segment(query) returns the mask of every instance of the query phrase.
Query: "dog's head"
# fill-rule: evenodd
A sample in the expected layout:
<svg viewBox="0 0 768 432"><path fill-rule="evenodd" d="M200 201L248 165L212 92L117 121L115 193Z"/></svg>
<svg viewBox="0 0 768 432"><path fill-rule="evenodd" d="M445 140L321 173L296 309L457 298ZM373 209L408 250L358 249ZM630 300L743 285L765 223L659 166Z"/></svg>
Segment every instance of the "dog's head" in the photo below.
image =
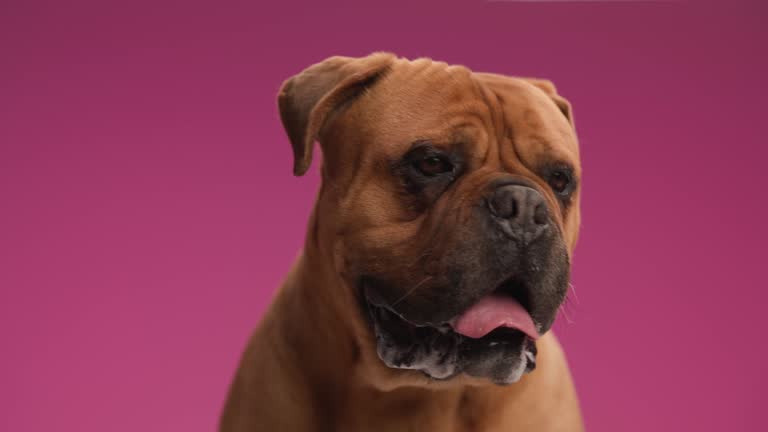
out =
<svg viewBox="0 0 768 432"><path fill-rule="evenodd" d="M355 303L349 318L356 323L362 343L391 369L413 369L440 381L459 376L485 378L497 383L512 383L535 367L536 339L549 330L568 289L570 258L578 234L580 168L577 143L570 106L548 81L479 73L427 59L405 60L383 52L362 58L332 57L285 81L278 98L281 116L295 155L294 173L301 176L310 166L314 141L319 141L323 152L322 187L315 214L317 248L325 253L343 283L334 294Z"/></svg>

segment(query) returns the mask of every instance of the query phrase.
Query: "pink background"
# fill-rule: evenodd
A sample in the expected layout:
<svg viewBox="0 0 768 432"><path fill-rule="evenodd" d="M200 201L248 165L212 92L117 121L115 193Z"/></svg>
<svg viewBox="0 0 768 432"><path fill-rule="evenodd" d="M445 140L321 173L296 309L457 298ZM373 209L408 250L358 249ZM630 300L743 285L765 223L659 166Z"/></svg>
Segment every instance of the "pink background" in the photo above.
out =
<svg viewBox="0 0 768 432"><path fill-rule="evenodd" d="M762 318L768 299L765 271L766 193L767 7L759 2L531 3L467 1L409 2L202 2L4 1L0 10L0 431L212 431L242 346L300 246L318 180L316 165L305 179L291 176L291 154L276 112L275 95L281 81L306 66L333 54L360 55L387 49L407 57L428 56L485 71L552 78L574 105L585 167L582 235L575 259L574 283L578 297L557 324L579 389L589 431L765 431L766 327Z"/></svg>

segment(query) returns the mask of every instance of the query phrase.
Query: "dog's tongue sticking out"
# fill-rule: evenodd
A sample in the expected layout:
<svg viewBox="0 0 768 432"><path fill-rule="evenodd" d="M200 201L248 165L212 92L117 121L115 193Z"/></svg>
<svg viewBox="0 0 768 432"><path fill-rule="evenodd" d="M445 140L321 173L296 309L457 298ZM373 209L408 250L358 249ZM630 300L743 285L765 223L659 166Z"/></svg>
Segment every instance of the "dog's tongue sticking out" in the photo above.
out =
<svg viewBox="0 0 768 432"><path fill-rule="evenodd" d="M453 326L455 332L471 338L481 338L497 328L505 327L519 330L534 340L540 337L531 317L521 304L513 298L497 294L492 294L485 297L457 318Z"/></svg>

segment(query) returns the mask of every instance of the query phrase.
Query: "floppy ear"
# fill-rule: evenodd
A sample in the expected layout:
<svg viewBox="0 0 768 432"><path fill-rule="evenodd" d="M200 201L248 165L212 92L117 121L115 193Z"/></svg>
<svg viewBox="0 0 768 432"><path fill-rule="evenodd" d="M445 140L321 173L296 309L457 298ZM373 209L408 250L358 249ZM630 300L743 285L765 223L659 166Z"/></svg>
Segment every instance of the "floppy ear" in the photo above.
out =
<svg viewBox="0 0 768 432"><path fill-rule="evenodd" d="M533 78L523 78L528 82L542 90L554 101L560 110L570 122L571 126L575 128L575 124L572 111L572 106L568 100L558 94L555 86L551 81L543 79Z"/></svg>
<svg viewBox="0 0 768 432"><path fill-rule="evenodd" d="M366 57L357 58L334 56L308 68L284 82L279 93L278 102L281 119L292 146L294 157L293 175L300 176L306 172L311 164L313 145L327 119L337 108L361 94L364 89L383 74L396 58L391 53L375 53Z"/></svg>

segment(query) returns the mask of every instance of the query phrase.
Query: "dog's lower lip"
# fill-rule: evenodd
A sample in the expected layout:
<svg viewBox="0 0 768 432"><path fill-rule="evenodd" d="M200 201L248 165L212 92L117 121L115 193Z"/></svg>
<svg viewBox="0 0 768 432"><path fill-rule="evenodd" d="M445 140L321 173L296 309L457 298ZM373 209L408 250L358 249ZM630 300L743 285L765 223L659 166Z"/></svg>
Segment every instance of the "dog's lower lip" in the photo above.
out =
<svg viewBox="0 0 768 432"><path fill-rule="evenodd" d="M447 329L452 329L458 317L458 316L451 319L451 320L439 323L432 323L428 322L422 323L417 323L410 320L406 318L400 313L394 310L391 306L387 305L380 305L369 301L368 303L369 307L377 308L395 316L404 322L412 326L417 327L428 327L435 328L439 330L446 328Z"/></svg>
<svg viewBox="0 0 768 432"><path fill-rule="evenodd" d="M461 374L487 378L498 384L507 384L516 381L524 373L532 371L535 367L536 340L514 326L496 328L477 338L469 337L455 330L457 317L439 323L413 322L405 317L374 292L372 296L366 295L366 286L361 286L361 304L369 320L377 354L387 367L420 371L432 379L445 380Z"/></svg>

